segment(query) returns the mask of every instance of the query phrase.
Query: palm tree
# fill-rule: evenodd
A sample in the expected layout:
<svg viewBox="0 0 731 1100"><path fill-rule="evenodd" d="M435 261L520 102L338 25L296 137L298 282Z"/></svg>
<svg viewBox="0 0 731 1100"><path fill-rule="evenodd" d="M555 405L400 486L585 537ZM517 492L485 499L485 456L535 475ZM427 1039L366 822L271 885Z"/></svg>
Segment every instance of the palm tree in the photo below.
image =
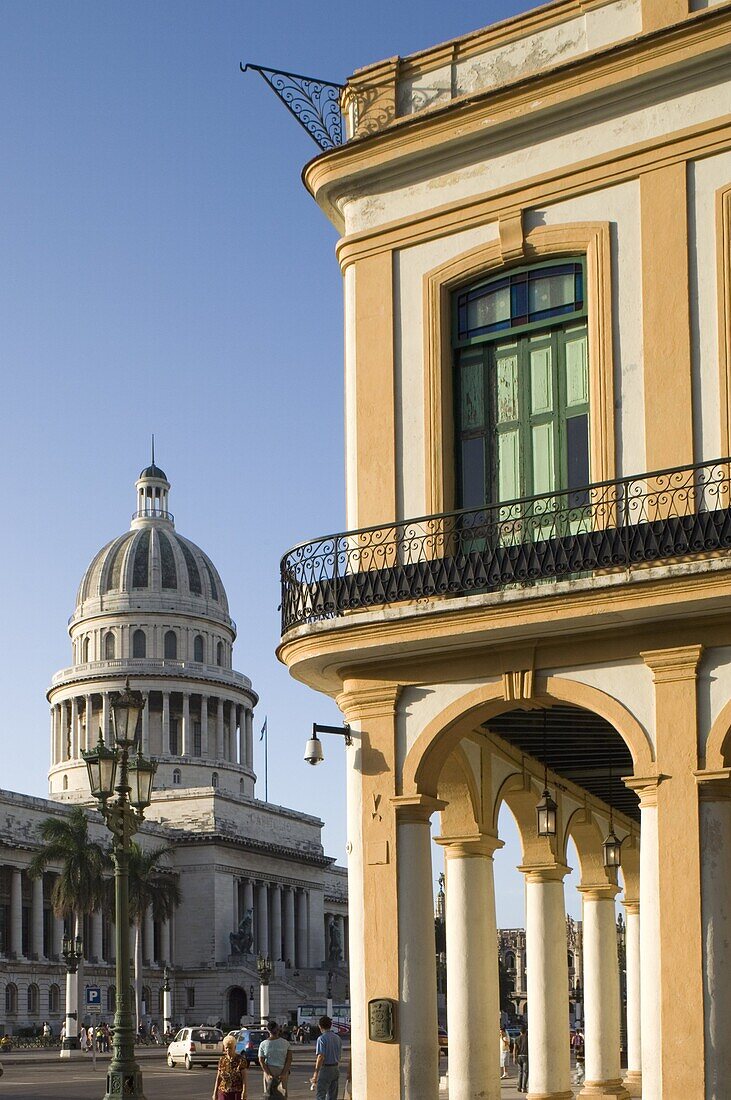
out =
<svg viewBox="0 0 731 1100"><path fill-rule="evenodd" d="M74 807L67 818L48 817L41 823L40 831L44 846L35 854L29 866L30 878L40 878L49 864L61 864L61 869L52 888L51 900L55 915L71 921L75 935L81 935L84 916L92 913L103 904L105 894L104 873L110 866L109 855L100 844L90 839L86 814L80 807Z"/></svg>
<svg viewBox="0 0 731 1100"><path fill-rule="evenodd" d="M174 872L160 865L161 860L173 853L173 847L165 846L145 851L134 840L131 845L129 864L129 899L130 921L135 929L134 968L134 982L137 1028L140 1022L142 967L142 926L148 907L155 921L169 920L181 902L181 892Z"/></svg>

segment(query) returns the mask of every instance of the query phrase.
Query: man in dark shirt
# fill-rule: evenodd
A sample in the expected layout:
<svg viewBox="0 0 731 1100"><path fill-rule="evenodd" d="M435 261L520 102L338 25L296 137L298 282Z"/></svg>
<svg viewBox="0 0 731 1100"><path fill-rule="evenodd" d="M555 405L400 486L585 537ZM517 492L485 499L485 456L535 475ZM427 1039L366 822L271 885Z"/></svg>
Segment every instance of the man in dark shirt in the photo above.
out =
<svg viewBox="0 0 731 1100"><path fill-rule="evenodd" d="M520 1030L520 1033L516 1039L514 1045L514 1054L519 1070L518 1091L528 1093L528 1037L527 1028L523 1025Z"/></svg>

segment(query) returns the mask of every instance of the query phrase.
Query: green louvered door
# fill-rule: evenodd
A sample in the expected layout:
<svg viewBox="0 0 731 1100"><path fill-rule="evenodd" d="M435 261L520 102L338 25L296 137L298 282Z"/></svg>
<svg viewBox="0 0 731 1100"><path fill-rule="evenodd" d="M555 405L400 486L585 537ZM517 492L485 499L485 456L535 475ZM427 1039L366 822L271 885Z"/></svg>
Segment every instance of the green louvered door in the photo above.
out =
<svg viewBox="0 0 731 1100"><path fill-rule="evenodd" d="M501 542L535 540L556 532L554 509L583 504L582 490L589 482L588 414L589 410L587 340L585 322L482 344L476 344L458 351L457 371L458 405L458 479L461 507L479 508L481 504L509 502L528 496L549 495L526 530L516 509L501 510ZM573 522L569 517L564 521L570 530Z"/></svg>

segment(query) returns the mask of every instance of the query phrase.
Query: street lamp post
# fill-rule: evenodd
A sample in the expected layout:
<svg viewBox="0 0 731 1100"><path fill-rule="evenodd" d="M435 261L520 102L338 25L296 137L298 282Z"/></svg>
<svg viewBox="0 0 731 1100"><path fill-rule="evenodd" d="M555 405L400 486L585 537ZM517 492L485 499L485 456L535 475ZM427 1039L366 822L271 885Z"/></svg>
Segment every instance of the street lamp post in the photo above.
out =
<svg viewBox="0 0 731 1100"><path fill-rule="evenodd" d="M331 1019L333 1015L333 981L334 975L332 971L328 971L327 978L327 996L326 1013Z"/></svg>
<svg viewBox="0 0 731 1100"><path fill-rule="evenodd" d="M264 957L260 954L257 959L257 968L260 979L260 1015L262 1024L266 1023L269 1016L269 984L272 972L272 964L269 956Z"/></svg>
<svg viewBox="0 0 731 1100"><path fill-rule="evenodd" d="M112 835L112 848L115 876L116 968L116 1005L114 1025L114 1053L108 1070L106 1100L117 1100L120 1096L134 1100L144 1100L141 1072L134 1056L134 1028L130 997L129 903L129 860L131 840L142 822L145 808L150 805L156 762L143 758L140 751L130 759L130 753L135 743L137 724L144 705L142 693L130 690L128 680L124 692L116 694L112 700L112 713L116 746L112 748L105 745L100 729L99 742L94 749L83 753L88 771L92 796L98 800L99 808Z"/></svg>
<svg viewBox="0 0 731 1100"><path fill-rule="evenodd" d="M83 956L83 943L78 935L75 940L65 934L62 943L62 954L66 967L66 995L65 1034L60 1053L60 1058L70 1058L74 1056L72 1052L81 1050L78 1034L78 986L77 975L79 962Z"/></svg>
<svg viewBox="0 0 731 1100"><path fill-rule="evenodd" d="M172 1001L170 981L170 972L167 964L163 970L163 1028L165 1033L171 1032L173 1023L172 1018Z"/></svg>

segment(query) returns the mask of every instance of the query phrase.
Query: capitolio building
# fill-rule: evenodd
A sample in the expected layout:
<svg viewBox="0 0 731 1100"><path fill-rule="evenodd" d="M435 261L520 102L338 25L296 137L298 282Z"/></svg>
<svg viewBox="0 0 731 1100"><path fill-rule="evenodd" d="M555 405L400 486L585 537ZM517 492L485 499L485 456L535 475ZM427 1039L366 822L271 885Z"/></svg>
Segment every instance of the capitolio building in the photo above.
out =
<svg viewBox="0 0 731 1100"><path fill-rule="evenodd" d="M258 699L249 679L233 667L236 632L222 579L208 555L178 532L169 505L170 482L154 461L137 478L132 526L97 552L82 579L69 623L71 664L54 675L50 689L50 749L49 800L0 791L0 1003L5 1034L50 1022L56 1035L63 1020L65 973L61 955L64 926L51 909L54 865L41 878L31 879L26 868L41 845L40 826L49 815L63 816L75 805L87 806L91 837L108 847L109 835L91 797L82 751L111 736L111 698L127 681L146 697L141 722L141 750L158 761L153 800L138 838L143 848L172 847L167 864L177 877L183 900L170 921L156 921L149 909L142 923L142 1019L163 1023L163 968L170 969L174 1024L220 1021L232 1027L259 1017L258 955L271 959L270 1011L285 1021L298 1004L325 1003L328 979L336 1001L347 995L347 873L322 851L320 819L257 799L253 755L253 711ZM115 1000L113 912L98 910L83 919L83 983L100 986L104 1016L112 1023Z"/></svg>
<svg viewBox="0 0 731 1100"><path fill-rule="evenodd" d="M337 701L347 725L349 898L354 1100L436 1100L439 1093L432 836L445 852L449 1100L496 1100L500 1096L494 858L503 844L497 818L506 805L520 833L526 916L529 1096L534 1100L571 1098L565 887L571 845L581 883L586 1061L581 1099L724 1100L731 1094L731 67L730 0L556 0L504 22L410 55L367 65L335 89L338 117L320 110L318 128L300 112L322 150L303 169L305 186L341 236L335 252L343 274L346 516L340 533L307 532L282 561L282 660L295 677ZM627 1059L621 1061L616 907L626 927ZM312 83L298 90L321 108L327 88Z"/></svg>

